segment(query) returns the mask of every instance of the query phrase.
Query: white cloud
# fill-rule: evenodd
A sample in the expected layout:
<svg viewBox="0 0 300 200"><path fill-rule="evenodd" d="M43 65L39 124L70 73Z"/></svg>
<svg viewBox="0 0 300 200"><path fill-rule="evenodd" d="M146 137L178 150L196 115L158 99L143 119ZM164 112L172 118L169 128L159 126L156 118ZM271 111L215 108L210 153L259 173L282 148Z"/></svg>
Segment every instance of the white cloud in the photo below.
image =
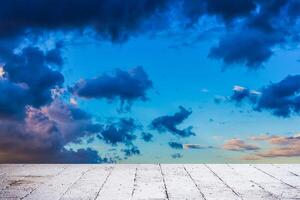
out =
<svg viewBox="0 0 300 200"><path fill-rule="evenodd" d="M236 85L233 87L233 91L242 91L246 90L246 88L241 86Z"/></svg>
<svg viewBox="0 0 300 200"><path fill-rule="evenodd" d="M5 72L3 66L0 65L0 78L3 78L5 74Z"/></svg>
<svg viewBox="0 0 300 200"><path fill-rule="evenodd" d="M70 104L74 105L78 105L78 103L75 98L71 97L70 100Z"/></svg>

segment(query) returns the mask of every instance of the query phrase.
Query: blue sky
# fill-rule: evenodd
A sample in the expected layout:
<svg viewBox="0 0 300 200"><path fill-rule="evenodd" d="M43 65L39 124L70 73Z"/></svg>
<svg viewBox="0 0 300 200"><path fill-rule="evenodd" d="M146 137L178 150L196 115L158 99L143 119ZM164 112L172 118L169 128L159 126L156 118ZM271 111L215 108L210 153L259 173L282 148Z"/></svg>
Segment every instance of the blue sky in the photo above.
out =
<svg viewBox="0 0 300 200"><path fill-rule="evenodd" d="M213 42L199 41L191 47L174 48L170 47L174 42L174 38L157 37L153 38L146 35L134 38L124 44L115 44L107 43L99 44L75 45L67 49L65 53L69 60L64 69L64 74L66 78L66 83L71 85L79 79L87 77L91 78L98 74L109 71L115 68L120 68L126 70L134 66L143 66L154 84L154 88L149 93L149 100L145 102L136 102L129 113L117 113L118 102L108 103L104 100L78 100L80 107L102 118L109 116L117 117L121 115L134 117L146 127L153 118L169 113L173 113L178 110L178 106L182 105L192 110L192 115L181 125L193 125L196 136L180 140L184 143L200 144L204 146L215 146L217 149L173 150L168 145L168 141L178 141L176 137L166 134L152 133L155 135L152 143L139 142L142 155L132 157L120 162L214 162L250 162L239 159L248 152L226 152L221 148L224 142L233 138L240 138L247 139L253 136L269 133L279 135L293 135L299 132L298 126L299 120L297 116L287 119L275 117L268 112L256 112L251 110L251 106L245 105L236 106L229 102L217 104L213 101L216 96L230 96L235 85L258 89L271 82L277 82L287 75L297 74L299 64L297 50L283 50L279 49L275 51L276 56L272 57L261 70L249 70L240 65L223 70L224 64L206 57ZM275 159L261 159L260 162L293 161L297 162L297 158L277 158ZM174 160L171 156L175 152L183 154L182 158ZM103 144L96 142L93 146L100 149ZM283 69L282 65L289 66Z"/></svg>
<svg viewBox="0 0 300 200"><path fill-rule="evenodd" d="M116 0L112 2L89 0L84 3L76 0L72 8L68 6L68 0L54 2L53 7L46 9L48 0L41 3L31 0L32 9L19 2L0 3L7 11L0 15L0 60L2 73L0 79L0 162L103 163L107 162L130 163L177 163L188 162L193 163L300 162L299 114L300 110L299 39L300 3L296 0L273 1L255 0L244 0L234 5L232 0L199 2L186 0L171 1L163 0L152 2L147 0L125 2ZM152 139L143 139L143 134Z"/></svg>

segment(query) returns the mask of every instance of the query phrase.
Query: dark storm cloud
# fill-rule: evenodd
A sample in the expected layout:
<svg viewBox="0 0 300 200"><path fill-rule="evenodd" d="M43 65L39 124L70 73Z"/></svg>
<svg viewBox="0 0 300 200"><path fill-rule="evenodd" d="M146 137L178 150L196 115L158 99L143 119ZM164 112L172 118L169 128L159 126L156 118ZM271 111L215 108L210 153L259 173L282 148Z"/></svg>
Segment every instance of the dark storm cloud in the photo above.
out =
<svg viewBox="0 0 300 200"><path fill-rule="evenodd" d="M225 24L226 28L224 35L220 34L220 38L218 44L211 49L209 56L212 58L220 59L226 64L244 64L250 68L257 68L262 66L274 53L274 47L291 43L298 42L299 38L298 24L300 15L300 4L298 0L244 0L240 1L228 0L220 1L216 0L200 1L187 1L189 0L183 2L183 11L191 24L196 24L201 17L206 16L216 16L222 20Z"/></svg>
<svg viewBox="0 0 300 200"><path fill-rule="evenodd" d="M136 135L134 134L137 129L139 129L139 127L134 120L135 119L130 118L126 119L127 118L122 118L115 122L110 122L105 125L104 125L103 129L100 134L99 138L103 139L106 143L113 145L117 145L118 143L122 143L126 145L131 146L134 139L135 140L136 139Z"/></svg>
<svg viewBox="0 0 300 200"><path fill-rule="evenodd" d="M95 135L101 130L101 126L93 122L91 117L87 114L83 116L76 113L81 112L85 112L60 101L54 101L51 105L38 109L30 107L26 110L26 115L24 119L20 120L15 119L7 120L0 120L0 149L1 155L0 162L37 162L42 163L46 162L57 163L85 162L89 163L100 162L109 162L110 160L99 157L96 151L91 149L81 149L77 150L67 149L65 145L79 141L86 136Z"/></svg>
<svg viewBox="0 0 300 200"><path fill-rule="evenodd" d="M99 158L96 151L89 149L72 150L65 147L71 143L79 143L83 138L98 135L107 143L112 145L125 144L128 148L125 152L128 156L136 154L140 150L133 148L132 142L136 137L134 131L138 128L133 119L121 119L116 122L102 124L94 123L91 116L85 112L75 107L61 102L53 101L52 90L63 87L64 77L59 71L64 63L62 52L63 43L57 43L56 47L50 50L38 48L35 43L46 33L56 31L65 33L70 32L83 32L89 29L94 31L96 38L106 39L115 42L125 42L129 37L156 30L160 23L165 23L167 29L168 16L164 14L170 10L176 15L181 11L171 9L180 1L184 17L189 19L189 25L196 24L199 19L204 16L216 16L218 20L217 26L225 24L224 34L220 31L220 40L211 50L209 56L221 60L227 64L244 64L250 68L258 68L272 56L275 48L300 42L298 30L300 11L300 4L298 0L243 0L239 1L229 0L208 0L202 1L178 0L177 2L166 0L134 0L130 1L112 0L50 0L26 0L0 1L0 61L6 74L0 80L0 162L108 162L112 160ZM152 83L141 66L128 71L116 70L114 74L104 74L97 78L79 81L72 89L75 95L86 98L102 98L110 100L120 100L122 105L130 106L135 100L147 100L146 92L152 87ZM273 83L263 88L259 97L252 98L254 93L248 89L237 91L231 96L231 100L238 102L249 99L255 110L269 110L275 115L285 117L295 114L299 114L299 76L289 76L279 83ZM180 111L174 115L158 117L152 121L151 128L161 132L169 132L178 136L187 137L195 134L192 130L192 126L182 129L176 128L192 113L181 106ZM24 40L30 40L31 46L24 46ZM150 140L148 135L144 141Z"/></svg>
<svg viewBox="0 0 300 200"><path fill-rule="evenodd" d="M171 148L176 149L183 149L183 145L181 143L175 142L170 142L168 143Z"/></svg>
<svg viewBox="0 0 300 200"><path fill-rule="evenodd" d="M45 61L46 59L47 63L55 65L59 68L61 68L63 66L64 62L64 60L62 56L62 50L64 46L65 45L61 42L57 42L57 43L55 48L48 51L45 56Z"/></svg>
<svg viewBox="0 0 300 200"><path fill-rule="evenodd" d="M31 102L27 99L28 97L28 89L21 86L17 84L11 82L7 80L0 80L0 118L10 118L14 117L18 118L23 117L25 110L25 106Z"/></svg>
<svg viewBox="0 0 300 200"><path fill-rule="evenodd" d="M208 14L220 16L226 21L232 20L232 19L249 15L251 11L253 11L256 7L255 2L252 0L243 0L239 1L231 0L225 0L221 1L217 0L206 0L206 9Z"/></svg>
<svg viewBox="0 0 300 200"><path fill-rule="evenodd" d="M299 41L298 40L299 34L297 28L297 23L299 20L300 12L296 12L299 10L299 2L296 0L273 0L269 1L259 0L252 0L256 5L256 9L248 16L227 31L225 35L221 37L218 45L211 49L209 57L221 59L227 64L233 64L238 63L245 64L250 68L255 68L259 67L269 59L274 53L274 47Z"/></svg>
<svg viewBox="0 0 300 200"><path fill-rule="evenodd" d="M195 135L195 134L192 130L192 128L194 127L190 126L184 129L178 129L177 126L179 125L185 120L192 114L192 111L190 111L181 106L179 106L179 112L178 112L173 115L168 115L159 117L153 120L150 126L151 129L156 130L159 132L169 132L175 135L182 137L187 137Z"/></svg>
<svg viewBox="0 0 300 200"><path fill-rule="evenodd" d="M282 80L276 83L272 83L264 87L258 92L254 90L250 90L246 88L239 86L235 86L233 90L234 92L230 99L233 101L239 103L247 99L252 106L255 111L261 111L265 110L270 111L273 115L283 117L289 117L294 114L299 114L300 110L300 75L290 75Z"/></svg>
<svg viewBox="0 0 300 200"><path fill-rule="evenodd" d="M186 0L184 1L183 2L183 11L186 16L190 21L195 23L198 19L198 18L203 16L204 15L214 15L221 18L222 19L226 22L228 22L237 18L243 17L248 15L256 8L255 1L251 0L243 0L239 1L231 0L221 0L223 1L215 0L194 1L192 0Z"/></svg>
<svg viewBox="0 0 300 200"><path fill-rule="evenodd" d="M224 31L225 35L220 34L219 43L211 49L209 56L223 61L227 64L244 64L250 68L258 68L270 58L274 53L274 48L283 45L288 45L299 41L298 27L300 12L300 4L298 0L242 0L238 1L232 0L206 0L202 1L184 0L178 0L174 1L166 0L133 0L128 2L119 0L105 0L101 1L95 0L88 0L84 1L78 0L29 0L25 2L18 0L0 2L0 39L11 38L26 37L32 35L39 37L41 32L61 31L62 32L83 32L88 29L93 30L98 38L107 39L114 42L123 42L132 36L146 33L152 31L157 32L161 29L168 29L171 20L179 20L180 24L185 24L188 22L189 27L197 26L200 19L205 20L208 15L210 21L213 17L217 17L217 21L216 26L225 26Z"/></svg>
<svg viewBox="0 0 300 200"><path fill-rule="evenodd" d="M233 64L238 63L246 64L250 68L256 68L261 66L261 64L268 60L273 54L272 48L276 45L282 43L284 40L284 35L278 33L274 33L270 34L259 30L254 30L245 28L240 30L228 33L222 36L217 46L212 48L209 55L212 58L222 59L225 64Z"/></svg>
<svg viewBox="0 0 300 200"><path fill-rule="evenodd" d="M109 121L101 124L93 121L93 116L73 105L67 104L59 100L54 100L51 104L40 108L27 107L25 117L21 119L10 119L0 120L0 155L1 153L0 163L9 162L64 163L91 163L114 162L114 158L103 158L99 156L97 151L90 148L73 150L68 148L68 144L76 143L81 144L88 139L98 136L102 140L111 145L125 144L126 148L121 150L125 153L125 158L129 156L140 155L140 150L132 143L136 138L135 132L139 127L132 118L127 119L122 118L117 121Z"/></svg>
<svg viewBox="0 0 300 200"><path fill-rule="evenodd" d="M136 137L133 132L137 128L132 119L121 119L117 122L101 124L93 122L92 116L74 106L54 100L54 91L63 89L64 76L59 72L65 62L62 56L63 42L58 42L54 48L50 49L37 47L44 34L57 31L65 33L74 31L78 33L88 30L95 31L91 35L116 42L123 42L131 36L144 31L149 19L161 14L166 7L167 1L154 1L142 0L127 2L117 0L109 1L88 0L84 2L80 0L47 1L30 0L25 2L17 0L0 2L0 62L5 72L4 77L0 77L0 142L1 162L111 162L112 160L100 157L96 151L91 149L81 149L77 150L67 149L68 144L75 143L80 143L85 139L92 141L95 135L100 135L105 142L114 145L122 143L128 146L124 151L127 156L139 154L139 149L131 143ZM104 74L97 80L103 83L99 98L105 98L111 100L118 99L128 107L135 100L146 100L146 91L152 87L152 83L148 78L142 67L137 67L128 71L116 70L115 75ZM150 135L145 135L145 140L151 141ZM86 87L83 94L90 94Z"/></svg>
<svg viewBox="0 0 300 200"><path fill-rule="evenodd" d="M63 64L61 53L62 44L58 43L55 48L48 50L43 50L37 47L31 46L15 51L6 47L1 48L1 58L4 74L0 78L0 122L1 126L0 131L0 147L1 157L0 162L49 162L53 163L64 162L73 162L77 163L84 162L90 163L99 162L113 162L113 159L103 158L99 156L97 151L90 149L80 149L74 150L66 148L69 144L76 143L80 144L87 139L92 139L98 135L102 135L103 140L108 143L114 145L118 143L122 143L133 146L132 142L136 137L133 132L138 126L133 123L133 119L122 119L116 123L111 123L101 124L93 122L91 115L73 105L70 105L54 99L60 97L57 91L63 90L64 77L60 72L54 69L60 69ZM127 77L133 78L127 80L139 84L135 89L142 87L139 80L143 78L143 70L139 68L135 68L127 73ZM140 151L136 148L128 148L125 152L126 156L137 155ZM146 100L145 96L139 98ZM122 76L122 71L118 74Z"/></svg>
<svg viewBox="0 0 300 200"><path fill-rule="evenodd" d="M61 87L64 81L64 77L61 73L50 68L51 64L59 65L64 64L59 54L52 52L61 51L57 48L44 52L40 49L36 47L27 47L22 49L20 53L15 53L6 48L4 53L0 55L0 59L4 62L3 69L5 74L0 81L0 88L1 92L0 97L0 116L5 117L23 117L24 115L26 106L32 106L37 108L44 105L51 103L52 99L51 90L57 87Z"/></svg>
<svg viewBox="0 0 300 200"><path fill-rule="evenodd" d="M92 136L98 133L102 130L102 125L98 123L93 123L93 116L87 113L83 110L75 106L61 102L61 101L56 100L50 105L42 109L43 113L46 113L49 117L55 121L56 125L63 134L64 136L64 140L66 144L72 142L79 142L83 137L88 136Z"/></svg>
<svg viewBox="0 0 300 200"><path fill-rule="evenodd" d="M152 86L152 82L142 67L136 67L126 71L117 68L114 74L104 74L96 78L92 79L81 80L75 84L71 90L74 95L85 98L104 98L110 100L120 100L122 108L124 104L129 108L133 101L139 100L146 101L147 99L146 93Z"/></svg>
<svg viewBox="0 0 300 200"><path fill-rule="evenodd" d="M290 75L281 81L277 83L272 83L262 89L262 94L256 106L257 110L261 111L262 110L269 110L275 115L283 117L288 117L292 114L299 114L300 108L300 94L299 96L300 88L300 75Z"/></svg>
<svg viewBox="0 0 300 200"><path fill-rule="evenodd" d="M99 162L110 162L113 160L99 157L97 151L88 148L75 150L65 148L65 146L71 143L76 143L86 136L94 135L100 131L101 125L92 122L91 116L77 108L57 100L53 102L53 91L57 89L61 89L64 79L63 75L54 68L60 69L64 63L61 54L62 43L49 50L41 49L34 46L27 46L22 49L14 50L12 46L8 46L9 42L1 46L0 53L0 59L3 66L4 75L0 79L0 153L1 155L0 162L33 162L44 163L48 162L55 163L77 163L86 162L90 163ZM1 44L4 44L2 40Z"/></svg>
<svg viewBox="0 0 300 200"><path fill-rule="evenodd" d="M151 142L153 137L154 136L150 133L142 132L142 136L141 136L144 141L147 142Z"/></svg>
<svg viewBox="0 0 300 200"><path fill-rule="evenodd" d="M19 84L23 84L27 87L30 94L31 102L31 106L38 107L44 105L52 101L51 94L51 90L56 86L62 86L64 79L63 75L59 72L53 70L48 66L49 62L53 62L57 61L57 59L61 60L60 54L56 56L52 55L50 61L48 52L44 53L42 50L35 47L28 47L22 50L21 54L13 54L10 59L6 59L3 67L7 76L10 81Z"/></svg>
<svg viewBox="0 0 300 200"><path fill-rule="evenodd" d="M1 1L0 6L0 37L7 37L23 35L29 32L42 31L44 30L49 31L55 30L72 31L82 31L87 28L90 28L100 35L114 41L122 41L126 39L141 28L142 24L149 18L161 11L166 7L167 0L158 0L154 1L148 0L133 0L128 2L119 0L104 0L100 1L96 0L87 0L83 1L79 0L43 0L45 1L35 0L22 1L18 0L13 0L9 1Z"/></svg>

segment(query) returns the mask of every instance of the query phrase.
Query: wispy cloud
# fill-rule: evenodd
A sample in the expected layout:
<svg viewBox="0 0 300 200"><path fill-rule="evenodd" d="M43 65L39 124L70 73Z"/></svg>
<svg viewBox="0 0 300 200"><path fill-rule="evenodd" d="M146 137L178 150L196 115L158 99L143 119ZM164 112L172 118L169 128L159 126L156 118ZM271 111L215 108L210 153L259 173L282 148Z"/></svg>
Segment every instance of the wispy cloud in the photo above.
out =
<svg viewBox="0 0 300 200"><path fill-rule="evenodd" d="M211 149L215 147L212 146L205 146L198 144L183 144L183 148L186 149Z"/></svg>
<svg viewBox="0 0 300 200"><path fill-rule="evenodd" d="M251 151L258 150L261 149L257 146L252 144L248 144L244 141L240 139L230 139L232 140L228 140L223 146L224 149L234 151Z"/></svg>

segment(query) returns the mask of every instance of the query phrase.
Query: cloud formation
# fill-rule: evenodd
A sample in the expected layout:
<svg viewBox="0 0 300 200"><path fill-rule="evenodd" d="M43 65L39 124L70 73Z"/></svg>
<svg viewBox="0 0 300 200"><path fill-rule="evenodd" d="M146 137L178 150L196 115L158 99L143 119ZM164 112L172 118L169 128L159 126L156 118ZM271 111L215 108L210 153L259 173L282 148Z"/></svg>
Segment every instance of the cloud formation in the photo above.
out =
<svg viewBox="0 0 300 200"><path fill-rule="evenodd" d="M272 49L273 47L282 43L284 39L284 35L278 35L277 33L273 33L273 35L268 35L270 34L259 30L255 30L249 29L248 30L244 29L245 30L239 30L228 33L221 38L217 46L214 47L210 50L209 57L213 58L220 59L226 64L244 64L250 68L258 68L271 57L274 53ZM249 49L256 49L250 52Z"/></svg>
<svg viewBox="0 0 300 200"><path fill-rule="evenodd" d="M297 44L299 40L298 26L300 18L300 4L298 0L245 0L241 1L227 0L220 1L216 0L193 1L187 0L159 0L155 1L147 0L135 0L128 2L117 0L112 1L108 0L99 1L95 0L87 0L83 2L79 0L46 0L42 2L35 0L30 0L25 3L14 0L0 3L0 40L18 40L18 38L39 37L44 33L60 32L65 33L90 33L86 35L99 39L99 38L115 42L124 42L130 37L150 32L158 33L162 30L168 31L175 25L184 30L191 28L200 35L202 31L194 27L199 27L204 20L215 23L216 27L222 27L222 31L218 31L218 43L211 48L209 57L222 60L226 64L241 64L253 69L261 67L274 53L274 48ZM52 56L57 53L53 51L49 56L50 61ZM76 37L81 34L74 34Z"/></svg>
<svg viewBox="0 0 300 200"><path fill-rule="evenodd" d="M146 142L151 142L153 139L153 135L150 133L142 132L142 136L141 134L142 139Z"/></svg>
<svg viewBox="0 0 300 200"><path fill-rule="evenodd" d="M168 143L171 148L176 149L183 149L183 145L181 143L175 142L170 142Z"/></svg>
<svg viewBox="0 0 300 200"><path fill-rule="evenodd" d="M251 0L245 0L237 2L233 0L225 0L221 1L215 0L193 1L190 1L186 0L183 5L185 16L189 18L191 22L196 23L196 22L199 18L200 17L204 15L211 15L219 17L225 22L229 22L237 18L240 18L244 16L249 16L252 10L256 9L255 1Z"/></svg>
<svg viewBox="0 0 300 200"><path fill-rule="evenodd" d="M12 46L2 45L0 49L1 70L0 85L0 141L0 163L6 162L63 163L81 163L112 162L112 159L101 158L96 151L90 148L80 149L75 150L65 147L71 143L79 143L83 138L94 135L100 131L100 125L93 122L92 117L84 111L76 107L65 103L57 98L60 96L56 91L63 90L64 76L58 71L64 63L64 61L61 55L62 43L57 43L52 49L42 49L36 46L26 45L22 48L15 50Z"/></svg>
<svg viewBox="0 0 300 200"><path fill-rule="evenodd" d="M123 41L125 40L139 31L143 30L142 26L148 19L160 12L166 7L167 0L149 1L151 0L135 0L128 2L117 0L113 1L109 0L97 1L99 0L87 0L83 2L80 0L47 0L43 1L35 0L30 0L25 2L13 0L11 1L0 2L0 37L15 37L24 35L30 33L37 33L41 31L74 31L81 32L88 28L93 30L102 37L114 41Z"/></svg>
<svg viewBox="0 0 300 200"><path fill-rule="evenodd" d="M208 20L214 21L217 27L223 27L223 31L219 33L219 42L210 50L209 57L222 60L225 64L244 64L250 68L257 68L262 66L274 53L274 48L299 42L298 41L298 26L300 14L300 4L298 0L245 0L241 1L227 0L205 0L201 1L181 0L169 1L171 0L159 0L155 1L147 0L133 0L129 2L118 0L111 1L107 0L100 1L94 0L87 0L83 2L79 0L45 0L41 2L37 0L31 0L24 2L14 0L0 3L0 39L26 37L29 35L41 36L40 32L72 32L81 33L92 32L96 38L106 39L115 42L124 42L130 37L149 32L158 32L162 30L168 30L172 21L177 25L183 24L182 29L194 27L199 27L199 21Z"/></svg>
<svg viewBox="0 0 300 200"><path fill-rule="evenodd" d="M93 121L93 116L78 108L77 102L73 100L68 104L63 99L66 91L63 87L64 77L59 70L61 69L64 63L61 51L63 47L63 43L57 43L51 49L43 49L39 47L28 45L23 48L15 50L9 46L2 46L0 49L1 70L0 85L0 139L2 140L0 152L1 156L0 162L36 162L41 163L48 162L52 163L63 162L85 163L104 162L113 162L113 158L101 158L96 150L89 148L73 150L69 148L69 144L76 143L81 144L85 138L89 142L93 142L93 138L100 135L105 142L110 145L124 144L129 147L124 150L125 156L140 155L139 149L133 145L132 141L136 138L134 131L138 127L132 119L121 119L117 122L109 122L102 124ZM112 87L116 89L122 102L130 103L136 99L146 100L145 90L152 86L152 82L148 79L147 75L140 66L127 71L116 70L116 76L103 75L102 80L109 88L105 91L111 91ZM116 87L112 86L116 80L121 82ZM130 91L128 88L135 89ZM112 97L108 94L107 98Z"/></svg>
<svg viewBox="0 0 300 200"><path fill-rule="evenodd" d="M64 64L59 54L54 56L52 52L59 51L61 47L59 46L49 51L43 52L40 48L30 46L21 50L20 54L12 52L7 49L6 53L0 54L0 58L4 63L2 67L4 74L0 80L0 90L2 95L0 95L0 117L24 117L26 106L32 106L36 108L48 104L52 102L52 95L51 90L62 86L64 79L63 75L58 71L52 69L52 65L59 65ZM49 59L49 55L51 55L51 59Z"/></svg>
<svg viewBox="0 0 300 200"><path fill-rule="evenodd" d="M175 153L170 156L174 159L179 159L183 157L183 155L179 153Z"/></svg>
<svg viewBox="0 0 300 200"><path fill-rule="evenodd" d="M124 152L126 157L125 156L125 160L127 156L128 157L135 155L140 155L141 153L139 149L135 146L132 146L129 148L121 150Z"/></svg>
<svg viewBox="0 0 300 200"><path fill-rule="evenodd" d="M181 106L179 106L179 112L178 112L173 115L167 115L156 118L152 121L150 127L152 130L156 130L161 133L168 132L180 137L186 137L193 136L196 134L192 131L193 127L191 126L183 129L179 129L176 127L189 117L192 113L192 111L190 111Z"/></svg>
<svg viewBox="0 0 300 200"><path fill-rule="evenodd" d="M288 117L294 114L299 114L300 108L300 94L299 96L300 88L300 75L290 75L277 83L272 83L261 90L262 94L256 106L257 110L261 111L262 110L267 110L271 111L274 115L284 117Z"/></svg>
<svg viewBox="0 0 300 200"><path fill-rule="evenodd" d="M219 59L228 65L237 64L242 64L251 69L256 69L260 67L271 58L274 53L274 48L295 43L298 44L298 26L300 15L300 4L298 0L272 0L268 1L260 0L246 0L240 1L226 0L220 1L216 0L194 1L187 0L183 2L183 14L187 19L189 26L198 25L201 20L203 21L208 16L211 21L212 16L217 18L216 24L224 26L223 32L219 34L219 40L216 45L211 48L209 55L210 58Z"/></svg>
<svg viewBox="0 0 300 200"><path fill-rule="evenodd" d="M54 101L51 105L42 107L41 109L30 107L26 110L26 118L22 119L0 120L0 162L13 162L62 163L85 163L108 162L111 160L105 158L101 158L96 151L89 148L76 150L68 149L64 146L70 143L75 143L80 142L82 138L99 133L101 125L92 122L91 116L78 108L66 104L60 101Z"/></svg>
<svg viewBox="0 0 300 200"><path fill-rule="evenodd" d="M240 86L235 85L233 89L233 93L231 97L230 96L230 100L236 102L236 103L240 103L244 100L246 99L253 103L257 101L257 98L262 94L259 92L254 90L250 90L247 88Z"/></svg>
<svg viewBox="0 0 300 200"><path fill-rule="evenodd" d="M262 152L257 153L256 156L261 157L259 158L266 157L272 158L277 157L295 157L300 156L300 137L299 135L291 136L280 136L272 135L274 136L270 136L260 137L260 140L265 141L273 145L271 148Z"/></svg>
<svg viewBox="0 0 300 200"><path fill-rule="evenodd" d="M105 39L114 42L124 42L130 37L150 31L157 31L158 26L168 29L168 20L175 14L176 24L182 24L181 17L188 21L189 28L199 25L199 21L216 17L215 25L225 28L219 34L219 42L210 50L209 57L222 60L226 64L243 64L250 68L258 68L271 58L276 48L299 42L299 29L300 4L298 0L245 0L241 1L227 0L220 1L216 0L193 1L185 0L172 1L168 0L135 0L128 2L117 0L84 0L30 0L24 1L12 0L0 2L0 118L1 158L7 161L50 162L108 162L109 159L101 158L96 151L89 149L72 150L65 147L71 143L79 143L83 138L98 135L109 145L126 144L125 155L129 156L139 154L139 149L132 144L136 137L134 133L138 128L134 120L122 118L118 121L100 124L93 121L92 116L76 107L77 102L72 99L72 105L54 100L53 91L63 89L64 77L60 71L64 63L61 53L64 43L57 43L53 49L44 49L37 44L43 36L55 32L70 33L89 33L97 38ZM122 108L129 108L132 103L138 100L145 101L152 82L141 66L127 71L117 69L113 74L104 74L92 79L84 79L76 83L71 90L76 97L93 98L121 101ZM230 99L235 102L249 101L256 111L268 110L277 116L286 117L299 113L299 91L300 79L298 74L262 88L260 94L256 91L236 86ZM182 129L178 127L193 113L181 106L176 114L157 117L151 124L151 128L160 132L168 132L180 137L195 136L191 126ZM287 142L267 152L263 152L260 156L297 155L296 138L291 139L283 138ZM230 149L255 150L254 146L236 141L226 145ZM143 134L142 139L147 142L151 141L152 134ZM228 97L214 99L218 103ZM200 146L190 145L189 148L200 148Z"/></svg>
<svg viewBox="0 0 300 200"><path fill-rule="evenodd" d="M127 145L131 144L131 148L125 149L126 156L136 155L140 152L137 147L133 146L132 142L136 137L133 132L129 134L130 131L136 128L134 124L122 119L120 123L110 123L100 124L93 121L93 116L78 108L76 102L72 101L72 105L57 99L64 99L63 94L65 90L63 87L64 77L60 71L64 63L62 56L63 43L57 43L52 47L43 48L30 44L15 49L11 42L0 46L1 75L0 80L0 122L1 126L0 131L0 153L1 157L0 162L7 162L68 163L85 163L114 162L113 158L101 158L97 151L90 148L78 149L69 149L69 144L76 143L80 144L86 139L91 143L96 135L101 135L106 143L113 145L118 143L122 143ZM127 72L120 70L118 75L124 75L126 81L132 81L135 86L136 92L147 82L142 82L147 76L142 68L137 67ZM132 99L139 98L136 96L128 96L127 102ZM118 133L120 134L125 133L125 136L118 137ZM144 97L140 96L143 101L147 98L144 94ZM150 85L153 83L148 80ZM129 92L128 95L133 94Z"/></svg>
<svg viewBox="0 0 300 200"><path fill-rule="evenodd" d="M234 151L249 151L258 150L261 149L257 146L250 144L245 143L243 140L239 139L230 139L232 140L228 140L223 146L224 149Z"/></svg>
<svg viewBox="0 0 300 200"><path fill-rule="evenodd" d="M249 100L250 104L253 105L253 109L257 111L261 111L265 110L270 111L273 115L281 117L289 117L294 114L298 115L300 110L300 75L290 75L282 80L276 83L272 83L264 87L258 92L254 90L250 90L246 88L239 86L235 86L233 94L230 99L235 102L240 103L244 100Z"/></svg>
<svg viewBox="0 0 300 200"><path fill-rule="evenodd" d="M88 99L95 98L99 99L103 98L109 100L120 100L121 104L121 109L124 105L128 107L135 101L138 100L146 101L147 99L146 93L152 86L152 82L142 67L136 67L126 71L119 69L115 70L114 74L104 74L98 77L91 79L83 79L78 82L71 88L71 92L75 95L79 97L87 98Z"/></svg>
<svg viewBox="0 0 300 200"><path fill-rule="evenodd" d="M134 134L135 132L139 127L134 120L135 119L129 118L122 118L114 122L110 122L104 125L99 135L99 138L104 140L107 143L113 145L117 145L119 142L128 146L132 146L132 141L136 139L136 135Z"/></svg>
<svg viewBox="0 0 300 200"><path fill-rule="evenodd" d="M211 149L215 147L212 146L205 146L198 144L183 144L183 148L186 149Z"/></svg>
<svg viewBox="0 0 300 200"><path fill-rule="evenodd" d="M268 1L262 1L252 0L252 5L255 4L255 6L250 6L248 10L249 12L247 16L234 24L233 28L229 28L226 34L222 36L218 44L210 50L210 57L221 59L227 64L244 64L250 68L256 68L262 66L274 53L274 47L285 44L296 42L298 33L296 28L298 23L300 14L299 10L300 10L299 2L296 0L284 0L280 1L276 0ZM249 51L250 48L254 51ZM244 3L248 1L241 1Z"/></svg>
<svg viewBox="0 0 300 200"><path fill-rule="evenodd" d="M229 98L225 96L220 96L218 95L214 97L214 101L216 104L220 104L221 103L229 100Z"/></svg>
<svg viewBox="0 0 300 200"><path fill-rule="evenodd" d="M1 93L0 97L0 118L18 118L23 116L25 112L25 109L26 105L30 104L30 101L27 99L28 95L28 89L21 86L17 84L11 82L7 80L0 80L0 95Z"/></svg>

